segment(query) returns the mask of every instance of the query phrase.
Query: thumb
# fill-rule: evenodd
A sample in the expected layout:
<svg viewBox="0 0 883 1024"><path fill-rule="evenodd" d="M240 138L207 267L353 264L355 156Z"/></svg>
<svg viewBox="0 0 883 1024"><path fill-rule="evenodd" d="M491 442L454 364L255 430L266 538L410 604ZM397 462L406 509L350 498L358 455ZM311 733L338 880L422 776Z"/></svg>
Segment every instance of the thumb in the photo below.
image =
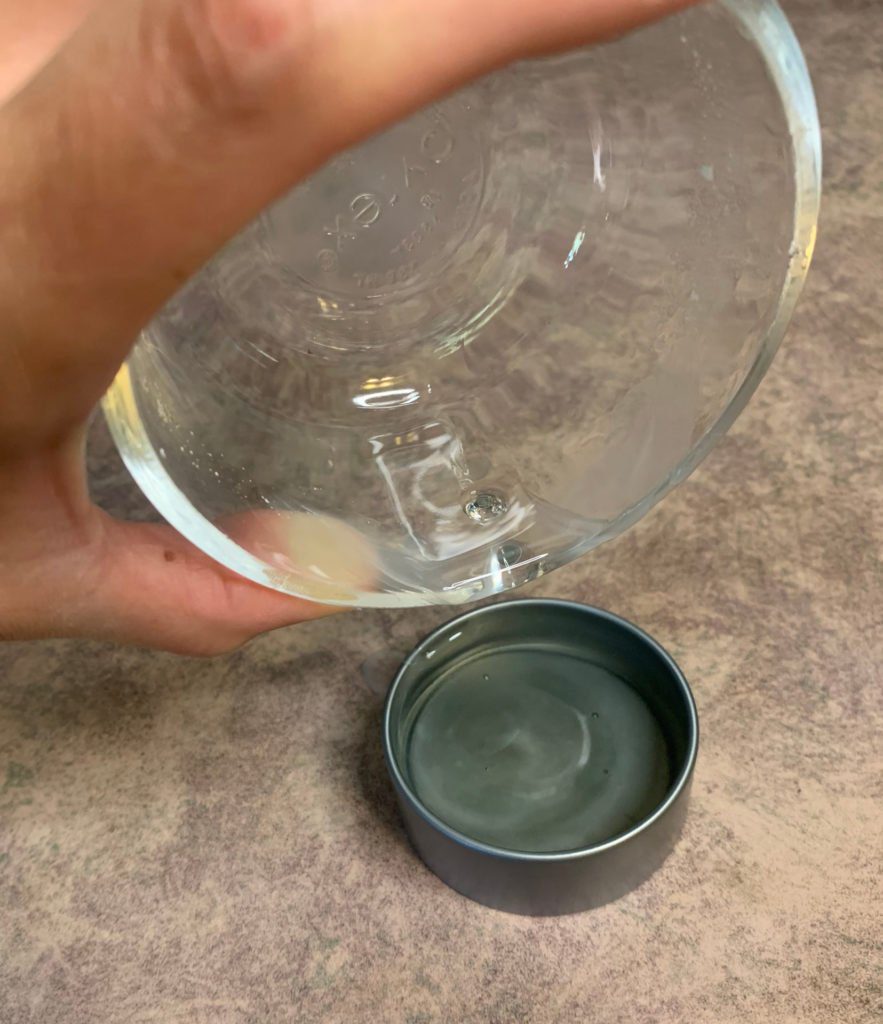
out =
<svg viewBox="0 0 883 1024"><path fill-rule="evenodd" d="M42 71L0 111L0 338L16 380L10 383L1 413L7 429L56 435L81 418L106 388L138 330L171 293L260 209L341 149L471 78L518 57L599 40L686 5L692 0L331 0L118 0L103 4ZM50 410L42 396L53 394Z"/></svg>
<svg viewBox="0 0 883 1024"><path fill-rule="evenodd" d="M337 610L274 591L236 575L197 550L169 526L127 523L106 518L99 562L91 576L99 581L68 623L67 632L198 656L214 655L236 648L257 634L331 614Z"/></svg>

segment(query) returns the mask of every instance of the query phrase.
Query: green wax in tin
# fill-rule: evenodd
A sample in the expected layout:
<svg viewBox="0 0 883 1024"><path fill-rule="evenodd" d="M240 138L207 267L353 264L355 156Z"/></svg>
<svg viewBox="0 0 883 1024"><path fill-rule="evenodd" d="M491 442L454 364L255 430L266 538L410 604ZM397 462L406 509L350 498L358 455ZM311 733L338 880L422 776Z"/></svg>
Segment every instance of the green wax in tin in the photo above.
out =
<svg viewBox="0 0 883 1024"><path fill-rule="evenodd" d="M407 768L412 786L425 805L447 825L473 839L494 846L524 852L563 852L602 842L625 832L660 805L671 782L668 753L662 731L646 703L626 682L567 647L536 643L483 650L448 667L432 682L410 714Z"/></svg>

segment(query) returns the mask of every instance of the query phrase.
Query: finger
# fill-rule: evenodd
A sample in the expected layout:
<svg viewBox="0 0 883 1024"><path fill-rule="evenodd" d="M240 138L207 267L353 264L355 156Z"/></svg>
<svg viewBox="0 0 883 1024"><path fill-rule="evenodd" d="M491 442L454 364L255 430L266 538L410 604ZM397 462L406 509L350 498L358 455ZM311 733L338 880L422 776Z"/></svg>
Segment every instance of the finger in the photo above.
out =
<svg viewBox="0 0 883 1024"><path fill-rule="evenodd" d="M138 330L158 306L230 236L275 197L321 164L328 156L470 78L517 57L602 39L681 7L689 0L368 0L119 0L101 7L35 80L0 115L0 236L0 333L17 376L2 410L6 423L58 432L80 416L105 388ZM66 396L49 414L41 397L48 389Z"/></svg>
<svg viewBox="0 0 883 1024"><path fill-rule="evenodd" d="M0 103L23 84L70 36L97 0L29 0L29 3L6 3L0 7Z"/></svg>
<svg viewBox="0 0 883 1024"><path fill-rule="evenodd" d="M97 581L75 614L68 615L67 632L198 656L216 655L235 648L256 635L297 623L309 621L340 610L279 593L233 574L197 550L168 526L125 523L109 519L105 521L104 541L91 577Z"/></svg>
<svg viewBox="0 0 883 1024"><path fill-rule="evenodd" d="M377 553L366 537L342 520L319 514L263 509L238 513L215 524L243 549L274 569L290 589L322 600L351 603L361 594L376 590L379 571Z"/></svg>
<svg viewBox="0 0 883 1024"><path fill-rule="evenodd" d="M196 549L169 526L121 523L91 505L82 472L82 438L70 437L63 448L17 466L0 491L0 516L5 541L0 565L0 640L54 637L91 637L197 655L216 654L235 647L259 633L329 614L333 609L269 589L233 574ZM350 600L353 589L373 590L376 573L373 557L361 537L343 524L317 517L290 517L264 512L241 514L226 525L243 541L258 549L265 544L288 560L279 577L291 575L305 582L338 579L349 583L349 592L335 594L337 601ZM334 599L328 586L323 587L327 600Z"/></svg>

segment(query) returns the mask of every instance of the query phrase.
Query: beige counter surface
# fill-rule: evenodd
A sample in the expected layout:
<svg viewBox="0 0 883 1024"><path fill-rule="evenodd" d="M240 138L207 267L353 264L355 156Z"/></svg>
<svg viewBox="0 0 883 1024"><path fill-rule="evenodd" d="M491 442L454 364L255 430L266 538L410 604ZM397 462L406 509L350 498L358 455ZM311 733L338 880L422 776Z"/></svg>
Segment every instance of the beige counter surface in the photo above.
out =
<svg viewBox="0 0 883 1024"><path fill-rule="evenodd" d="M804 300L774 367L741 421L694 476L627 535L523 592L584 600L631 617L672 650L694 686L704 730L691 810L683 840L658 875L622 901L585 915L553 920L521 919L486 910L454 894L420 865L403 838L382 764L377 725L387 662L445 616L443 611L355 614L281 632L217 662L201 662L86 643L58 642L0 646L0 1021L4 1024L627 1024L866 1024L883 1021L883 284L883 10L878 0L796 0L788 5L814 74L825 129L826 193L817 257ZM94 454L101 501L121 513L144 508L99 431Z"/></svg>

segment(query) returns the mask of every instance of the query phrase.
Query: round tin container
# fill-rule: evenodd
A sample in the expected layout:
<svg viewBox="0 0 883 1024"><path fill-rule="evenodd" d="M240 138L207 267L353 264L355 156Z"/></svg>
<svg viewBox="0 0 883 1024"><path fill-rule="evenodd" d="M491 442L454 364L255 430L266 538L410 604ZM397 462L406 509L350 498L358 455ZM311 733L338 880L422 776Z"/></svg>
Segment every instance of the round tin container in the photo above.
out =
<svg viewBox="0 0 883 1024"><path fill-rule="evenodd" d="M698 721L694 700L683 674L662 647L640 629L608 612L564 601L527 600L502 603L465 614L431 634L406 660L390 688L384 716L384 751L409 836L422 859L442 880L467 897L499 909L533 916L582 911L615 899L645 880L669 854L683 823L698 744Z"/></svg>

